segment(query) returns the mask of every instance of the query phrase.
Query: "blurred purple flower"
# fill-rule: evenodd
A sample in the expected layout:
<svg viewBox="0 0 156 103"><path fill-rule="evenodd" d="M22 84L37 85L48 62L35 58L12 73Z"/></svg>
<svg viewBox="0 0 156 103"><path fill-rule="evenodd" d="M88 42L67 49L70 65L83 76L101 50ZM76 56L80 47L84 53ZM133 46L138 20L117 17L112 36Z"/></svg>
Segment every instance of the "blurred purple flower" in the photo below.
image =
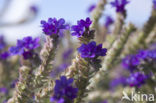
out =
<svg viewBox="0 0 156 103"><path fill-rule="evenodd" d="M140 58L136 55L129 55L127 56L123 59L122 64L124 68L130 70L128 71L132 72L137 69L137 67L140 63Z"/></svg>
<svg viewBox="0 0 156 103"><path fill-rule="evenodd" d="M103 101L99 103L108 103L108 101L106 100Z"/></svg>
<svg viewBox="0 0 156 103"><path fill-rule="evenodd" d="M55 83L56 83L54 89L54 93L53 97L50 98L50 99L53 103L54 99L56 101L60 101L60 100L66 103L68 103L68 101L72 101L73 99L77 97L78 88L74 88L72 85L72 84L74 80L75 79L69 78L68 80L65 76L61 76L60 79L61 80L56 80ZM63 98L64 100L65 101L62 100Z"/></svg>
<svg viewBox="0 0 156 103"><path fill-rule="evenodd" d="M13 46L12 48L11 46L9 50L12 55L16 55L19 54L19 55L23 53L24 51L24 49L17 46Z"/></svg>
<svg viewBox="0 0 156 103"><path fill-rule="evenodd" d="M125 12L125 6L130 2L126 0L116 0L114 1L109 4L113 5L111 6L116 8L116 12L120 12L121 13Z"/></svg>
<svg viewBox="0 0 156 103"><path fill-rule="evenodd" d="M106 29L107 28L112 24L114 23L114 20L109 16L107 16L106 18L105 25Z"/></svg>
<svg viewBox="0 0 156 103"><path fill-rule="evenodd" d="M110 88L113 89L118 86L120 85L125 86L126 86L127 82L126 81L126 77L124 76L120 76L120 77L113 79L110 83Z"/></svg>
<svg viewBox="0 0 156 103"><path fill-rule="evenodd" d="M12 55L23 55L24 59L28 59L32 57L34 53L34 51L33 50L39 47L39 41L40 39L38 37L34 39L31 38L33 37L27 36L29 37L25 37L21 40L18 40L16 46L10 47L10 49L9 50Z"/></svg>
<svg viewBox="0 0 156 103"><path fill-rule="evenodd" d="M88 11L89 13L93 11L96 7L96 6L97 5L93 4L89 6L91 7L88 8Z"/></svg>
<svg viewBox="0 0 156 103"><path fill-rule="evenodd" d="M63 59L66 60L70 57L73 52L73 49L71 48L67 49L69 50L64 51L64 53L62 55Z"/></svg>
<svg viewBox="0 0 156 103"><path fill-rule="evenodd" d="M15 88L16 84L18 81L18 79L14 80L13 80L10 85L11 88Z"/></svg>
<svg viewBox="0 0 156 103"><path fill-rule="evenodd" d="M94 58L100 56L105 56L107 51L107 49L103 48L102 49L102 44L100 44L97 46L96 47L96 43L97 42L93 41L87 44L83 44L78 48L78 52L80 53L82 58Z"/></svg>
<svg viewBox="0 0 156 103"><path fill-rule="evenodd" d="M55 18L49 18L47 22L43 20L41 22L41 27L44 29L42 29L45 34L48 35L58 34L59 36L59 32L63 30L65 30L69 28L69 27L70 26L65 24L65 20L62 18L58 20Z"/></svg>
<svg viewBox="0 0 156 103"><path fill-rule="evenodd" d="M156 0L153 0L153 6L155 10L156 8Z"/></svg>
<svg viewBox="0 0 156 103"><path fill-rule="evenodd" d="M138 50L140 51L136 54L137 56L138 57L142 59L143 59L147 58L148 54L148 51L146 50Z"/></svg>
<svg viewBox="0 0 156 103"><path fill-rule="evenodd" d="M155 49L148 51L148 58L150 58L156 60L156 49Z"/></svg>
<svg viewBox="0 0 156 103"><path fill-rule="evenodd" d="M4 100L3 103L7 103L8 100Z"/></svg>
<svg viewBox="0 0 156 103"><path fill-rule="evenodd" d="M7 94L8 93L8 89L4 87L3 87L1 88L0 89L0 93Z"/></svg>
<svg viewBox="0 0 156 103"><path fill-rule="evenodd" d="M0 56L1 59L7 59L10 55L10 53L6 51L6 52L1 53Z"/></svg>
<svg viewBox="0 0 156 103"><path fill-rule="evenodd" d="M59 75L57 74L59 74L64 71L65 71L65 70L69 65L65 63L62 64L54 69L55 70L51 71L50 75L53 79L54 78L57 76Z"/></svg>
<svg viewBox="0 0 156 103"><path fill-rule="evenodd" d="M37 6L33 5L30 7L30 10L34 12L35 13L39 12L38 11L38 10Z"/></svg>
<svg viewBox="0 0 156 103"><path fill-rule="evenodd" d="M145 82L148 78L147 77L144 73L138 72L134 72L136 73L132 73L127 79L127 82L130 87L139 87L144 84L145 84Z"/></svg>
<svg viewBox="0 0 156 103"><path fill-rule="evenodd" d="M50 102L55 102L60 103L64 103L64 99L62 98L61 98L58 100L54 99L56 98L50 97Z"/></svg>
<svg viewBox="0 0 156 103"><path fill-rule="evenodd" d="M0 50L2 50L6 45L5 40L4 42L4 38L1 34L0 36Z"/></svg>

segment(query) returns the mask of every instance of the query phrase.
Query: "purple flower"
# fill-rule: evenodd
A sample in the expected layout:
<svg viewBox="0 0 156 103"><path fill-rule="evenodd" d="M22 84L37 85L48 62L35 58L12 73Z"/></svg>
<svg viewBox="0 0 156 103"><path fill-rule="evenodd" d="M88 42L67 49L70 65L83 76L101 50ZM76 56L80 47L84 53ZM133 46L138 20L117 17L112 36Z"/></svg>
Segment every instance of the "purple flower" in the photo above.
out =
<svg viewBox="0 0 156 103"><path fill-rule="evenodd" d="M38 37L34 39L30 36L23 38L23 43L25 44L23 44L26 49L32 50L39 47L40 45L39 44L40 38L38 38Z"/></svg>
<svg viewBox="0 0 156 103"><path fill-rule="evenodd" d="M72 36L74 36L81 37L85 31L85 28L83 26L79 25L75 25L71 27L73 28L72 29L73 33L72 31Z"/></svg>
<svg viewBox="0 0 156 103"><path fill-rule="evenodd" d="M86 20L80 19L82 20L78 21L78 24L81 25L86 28L90 28L88 27L92 24L92 20L91 22L90 18L86 18Z"/></svg>
<svg viewBox="0 0 156 103"><path fill-rule="evenodd" d="M93 11L96 7L95 3L94 5L93 3L88 9L88 11L89 13Z"/></svg>
<svg viewBox="0 0 156 103"><path fill-rule="evenodd" d="M70 100L71 101L75 98L77 97L78 88L74 88L72 85L72 84L74 80L72 78L68 79L64 76L62 76L61 75L60 80L56 80L55 83L56 83L54 89L54 93L53 97L50 98L51 102L52 101L56 100L54 101L61 101L59 100L63 98L65 100L62 102L68 102Z"/></svg>
<svg viewBox="0 0 156 103"><path fill-rule="evenodd" d="M126 0L116 0L113 2L111 2L112 7L115 7L116 8L116 12L120 12L121 13L125 12L125 6L130 2Z"/></svg>
<svg viewBox="0 0 156 103"><path fill-rule="evenodd" d="M37 6L33 5L30 7L30 10L35 13L39 12L38 11L38 10Z"/></svg>
<svg viewBox="0 0 156 103"><path fill-rule="evenodd" d="M18 81L18 79L14 80L13 80L10 85L11 88L15 88L16 84Z"/></svg>
<svg viewBox="0 0 156 103"><path fill-rule="evenodd" d="M109 16L107 16L106 18L105 25L106 29L107 28L112 24L114 23L114 20Z"/></svg>
<svg viewBox="0 0 156 103"><path fill-rule="evenodd" d="M17 46L12 46L14 47L10 47L9 51L10 51L12 55L22 54L24 51L24 49Z"/></svg>
<svg viewBox="0 0 156 103"><path fill-rule="evenodd" d="M8 93L8 89L4 87L3 87L1 88L0 89L0 93L7 94Z"/></svg>
<svg viewBox="0 0 156 103"><path fill-rule="evenodd" d="M48 35L58 34L59 36L60 31L65 30L69 28L69 26L65 24L65 20L62 18L58 20L55 18L49 18L47 22L43 20L41 22L41 27L44 29L42 29L45 34Z"/></svg>
<svg viewBox="0 0 156 103"><path fill-rule="evenodd" d="M4 100L3 103L7 103L8 100Z"/></svg>
<svg viewBox="0 0 156 103"><path fill-rule="evenodd" d="M75 36L80 37L84 34L85 30L88 30L90 25L91 25L92 21L91 22L90 18L86 18L86 20L81 19L80 21L77 21L77 25L73 25L71 28L73 32L72 31L72 36Z"/></svg>
<svg viewBox="0 0 156 103"><path fill-rule="evenodd" d="M153 6L155 10L156 8L156 0L153 0Z"/></svg>
<svg viewBox="0 0 156 103"><path fill-rule="evenodd" d="M129 55L125 57L122 62L123 67L127 69L131 72L132 72L138 68L136 67L140 64L140 60L139 56L135 55Z"/></svg>
<svg viewBox="0 0 156 103"><path fill-rule="evenodd" d="M107 49L103 48L102 49L102 44L100 44L97 46L96 47L96 43L97 42L93 41L87 44L83 44L78 48L78 52L80 53L82 58L94 58L100 56L105 56L107 51Z"/></svg>
<svg viewBox="0 0 156 103"><path fill-rule="evenodd" d="M135 72L137 73L132 73L127 79L127 83L128 83L130 87L135 87L133 86L138 87L139 87L144 84L147 79L148 79L146 75L145 74L140 72Z"/></svg>
<svg viewBox="0 0 156 103"><path fill-rule="evenodd" d="M88 9L88 11L89 13L93 11L96 7L95 3L94 5L93 3Z"/></svg>
<svg viewBox="0 0 156 103"><path fill-rule="evenodd" d="M156 59L156 49L151 49L153 50L141 50L136 54L137 56L138 57L143 60L148 59Z"/></svg>
<svg viewBox="0 0 156 103"><path fill-rule="evenodd" d="M0 54L0 58L3 59L7 59L10 55L10 53L8 52L4 52Z"/></svg>
<svg viewBox="0 0 156 103"><path fill-rule="evenodd" d="M32 58L34 54L34 52L32 51L24 51L23 54L22 54L25 60L28 59Z"/></svg>
<svg viewBox="0 0 156 103"><path fill-rule="evenodd" d="M91 42L88 44L82 44L80 48L78 48L78 51L81 55L81 57L86 58L94 58L96 55L96 42Z"/></svg>
<svg viewBox="0 0 156 103"><path fill-rule="evenodd" d="M147 58L148 54L148 51L146 50L138 50L140 51L136 54L139 58L143 59Z"/></svg>
<svg viewBox="0 0 156 103"><path fill-rule="evenodd" d="M156 60L156 49L148 51L148 58L150 58Z"/></svg>
<svg viewBox="0 0 156 103"><path fill-rule="evenodd" d="M54 99L56 98L50 97L50 102L55 102L56 101L58 103L64 103L64 99L62 98L61 98L58 100Z"/></svg>
<svg viewBox="0 0 156 103"><path fill-rule="evenodd" d="M95 49L96 55L97 56L105 56L106 55L107 49L106 48L102 48L102 44L100 44L96 46L96 51Z"/></svg>
<svg viewBox="0 0 156 103"><path fill-rule="evenodd" d="M6 45L5 40L4 42L4 38L1 34L0 39L0 50L2 50Z"/></svg>
<svg viewBox="0 0 156 103"><path fill-rule="evenodd" d="M106 100L103 101L99 103L108 103L108 101Z"/></svg>
<svg viewBox="0 0 156 103"><path fill-rule="evenodd" d="M73 49L71 48L70 48L64 52L62 56L64 60L67 60L71 55L73 53Z"/></svg>
<svg viewBox="0 0 156 103"><path fill-rule="evenodd" d="M120 77L113 79L110 83L110 88L113 89L118 86L120 85L125 86L126 86L127 82L126 81L126 77L124 76L120 76Z"/></svg>
<svg viewBox="0 0 156 103"><path fill-rule="evenodd" d="M18 40L16 46L10 47L10 49L9 50L12 55L23 55L24 59L28 59L32 57L34 53L34 51L33 50L39 47L39 41L40 39L38 37L34 39L31 38L33 37L27 36L29 37L25 37L21 40Z"/></svg>

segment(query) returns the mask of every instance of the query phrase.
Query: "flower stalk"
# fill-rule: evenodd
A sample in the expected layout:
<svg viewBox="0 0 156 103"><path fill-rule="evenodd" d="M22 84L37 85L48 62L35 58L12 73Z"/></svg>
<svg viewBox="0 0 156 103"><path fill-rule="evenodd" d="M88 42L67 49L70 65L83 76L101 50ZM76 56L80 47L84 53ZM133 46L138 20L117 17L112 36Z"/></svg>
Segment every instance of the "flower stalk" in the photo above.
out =
<svg viewBox="0 0 156 103"><path fill-rule="evenodd" d="M22 103L22 102L26 103L28 102L33 103L33 93L32 89L33 89L31 82L32 83L31 81L32 75L31 76L32 69L26 66L22 66L19 70L19 80L16 86L16 90L12 98L10 99L9 99L8 103Z"/></svg>
<svg viewBox="0 0 156 103"><path fill-rule="evenodd" d="M103 78L104 72L107 70L112 68L113 67L112 63L114 63L114 62L121 53L125 44L129 37L131 33L135 31L135 27L131 24L127 27L129 28L126 28L124 33L115 41L110 49L109 49L105 59L104 60L103 65L102 63L102 67L98 72L92 79L91 77L91 82L89 86L88 87L89 90L93 88L95 88L96 84L99 82L100 78Z"/></svg>
<svg viewBox="0 0 156 103"><path fill-rule="evenodd" d="M97 5L95 9L93 11L91 16L92 18L93 24L92 22L91 28L95 29L98 23L98 22L102 15L103 9L104 11L104 7L107 3L107 0L100 0Z"/></svg>

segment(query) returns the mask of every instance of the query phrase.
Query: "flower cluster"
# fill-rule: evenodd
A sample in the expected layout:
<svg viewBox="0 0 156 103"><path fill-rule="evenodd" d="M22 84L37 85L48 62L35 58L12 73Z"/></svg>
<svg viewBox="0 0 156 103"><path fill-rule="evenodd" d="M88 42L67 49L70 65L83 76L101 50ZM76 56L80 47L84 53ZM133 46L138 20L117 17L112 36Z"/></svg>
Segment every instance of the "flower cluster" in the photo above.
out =
<svg viewBox="0 0 156 103"><path fill-rule="evenodd" d="M4 52L0 54L0 59L4 59L3 60L7 59L10 55L11 54L7 51Z"/></svg>
<svg viewBox="0 0 156 103"><path fill-rule="evenodd" d="M73 87L72 84L74 80L72 78L68 79L64 76L62 76L61 75L60 80L56 80L55 84L56 82L54 89L54 94L50 99L51 102L57 101L57 103L71 103L68 101L72 101L72 100L77 97L77 95L78 89Z"/></svg>
<svg viewBox="0 0 156 103"><path fill-rule="evenodd" d="M141 65L145 65L146 62L148 64L156 60L156 49L152 49L154 50L141 50L136 54L132 55L128 55L128 56L124 58L122 63L124 68L125 68L131 72L130 76L127 78L127 82L131 87L134 86L139 87L144 84L146 80L150 78L152 75L152 70L153 69L147 70L147 68L144 69L143 67L142 69ZM139 72L143 69L144 72L145 70L145 73ZM152 65L150 65L151 67L152 68Z"/></svg>
<svg viewBox="0 0 156 103"><path fill-rule="evenodd" d="M86 31L87 33L89 30L89 28L92 23L93 22L89 19L91 18L86 18L86 20L81 19L80 21L77 21L77 25L74 25L71 27L73 32L72 31L72 36L75 36L80 37L84 35Z"/></svg>
<svg viewBox="0 0 156 103"><path fill-rule="evenodd" d="M156 58L156 49L152 49L154 50L140 50L137 54L131 55L129 55L124 58L122 62L124 68L125 68L132 72L135 70L137 70L137 66L142 63L140 62L146 60L150 59L155 60Z"/></svg>
<svg viewBox="0 0 156 103"><path fill-rule="evenodd" d="M144 84L145 84L145 82L148 78L148 76L143 73L139 72L134 72L136 73L132 73L127 79L127 83L128 83L130 87L136 86L134 87L139 87Z"/></svg>
<svg viewBox="0 0 156 103"><path fill-rule="evenodd" d="M107 16L106 18L105 25L106 29L107 28L112 24L114 23L114 20L109 16Z"/></svg>
<svg viewBox="0 0 156 103"><path fill-rule="evenodd" d="M23 55L24 59L28 59L32 58L35 53L34 54L34 49L38 48L39 46L39 41L40 39L38 37L34 39L32 37L28 36L29 37L25 37L21 40L18 40L17 43L17 45L12 47L10 47L10 51L12 55Z"/></svg>
<svg viewBox="0 0 156 103"><path fill-rule="evenodd" d="M82 58L97 58L99 56L105 56L107 51L107 49L106 48L102 48L102 44L96 45L96 43L97 42L93 41L87 44L83 44L78 48L78 52L80 53Z"/></svg>
<svg viewBox="0 0 156 103"><path fill-rule="evenodd" d="M128 69L131 73L132 72L138 68L136 67L140 64L140 60L139 56L133 55L129 55L124 58L122 63L124 68Z"/></svg>
<svg viewBox="0 0 156 103"><path fill-rule="evenodd" d="M47 35L51 35L56 34L61 35L59 34L70 27L66 24L65 25L65 20L62 18L58 20L55 18L49 18L47 22L43 20L41 22L41 27L44 29L42 29L45 34Z"/></svg>
<svg viewBox="0 0 156 103"><path fill-rule="evenodd" d="M120 12L121 13L125 12L125 6L130 2L126 0L116 0L112 2L111 3L112 7L115 7L116 8L116 12Z"/></svg>

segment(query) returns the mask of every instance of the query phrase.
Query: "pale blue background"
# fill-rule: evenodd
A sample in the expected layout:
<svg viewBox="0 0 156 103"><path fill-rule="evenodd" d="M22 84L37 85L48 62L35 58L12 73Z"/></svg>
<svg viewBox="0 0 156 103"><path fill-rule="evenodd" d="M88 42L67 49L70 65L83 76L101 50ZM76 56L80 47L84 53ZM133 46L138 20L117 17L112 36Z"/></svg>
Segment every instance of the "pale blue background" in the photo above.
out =
<svg viewBox="0 0 156 103"><path fill-rule="evenodd" d="M40 24L40 20L45 19L46 19L49 17L63 18L67 21L73 24L77 22L76 21L80 19L85 18L90 15L87 12L88 6L94 3L97 3L98 0L12 0L12 2L8 11L4 17L3 16L3 21L12 22L10 21L15 21L21 18L26 15L26 12L29 6L34 4L39 6L39 11L40 11L35 21L32 22L32 23L20 26L5 28L0 28L0 33L1 33L5 34L6 38L9 42L16 41L16 39L21 38L27 35L34 35L32 36L40 35L41 31ZM128 17L126 20L126 22L132 22L139 27L141 27L143 24L148 18L151 12L152 0L129 0L130 2L131 3L127 6L126 7L128 10ZM110 5L107 5L106 10L104 13L104 15L113 15L114 19L115 17L115 12L114 8L111 8ZM0 8L1 10L4 0L0 0ZM104 17L100 19L101 23L104 22ZM110 2L112 0L108 1Z"/></svg>

